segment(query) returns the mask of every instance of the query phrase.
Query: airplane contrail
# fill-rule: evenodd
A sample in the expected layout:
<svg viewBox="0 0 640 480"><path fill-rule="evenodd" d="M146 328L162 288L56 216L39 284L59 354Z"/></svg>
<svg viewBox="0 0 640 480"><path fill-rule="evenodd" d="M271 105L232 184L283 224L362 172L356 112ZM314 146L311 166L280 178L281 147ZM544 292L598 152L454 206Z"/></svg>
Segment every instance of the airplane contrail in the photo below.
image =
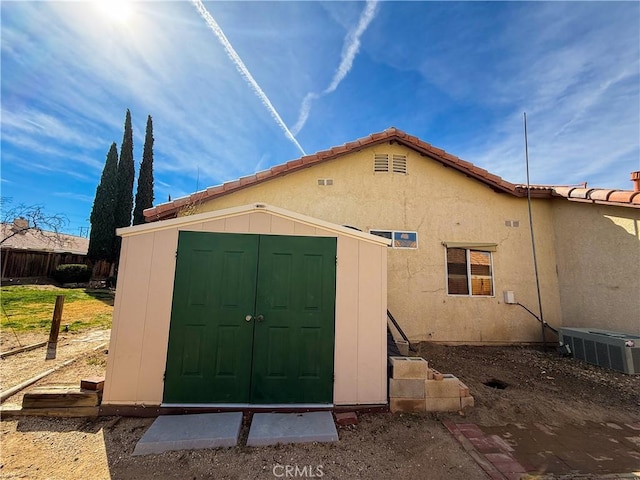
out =
<svg viewBox="0 0 640 480"><path fill-rule="evenodd" d="M312 101L320 97L333 92L350 71L354 60L360 48L360 38L376 15L378 0L367 0L367 4L361 15L358 23L356 27L348 33L343 46L340 63L334 74L333 78L328 87L320 94L312 92L308 93L303 100L297 122L292 128L295 135L302 129L308 118L311 108Z"/></svg>
<svg viewBox="0 0 640 480"><path fill-rule="evenodd" d="M192 2L199 12L207 24L218 38L225 50L227 54L236 67L239 72L245 79L268 110L272 116L284 132L288 139L292 141L301 152L306 155L304 150L282 119L272 104L267 96L255 80L239 56L226 37L221 28L207 10L200 0L192 0Z"/></svg>

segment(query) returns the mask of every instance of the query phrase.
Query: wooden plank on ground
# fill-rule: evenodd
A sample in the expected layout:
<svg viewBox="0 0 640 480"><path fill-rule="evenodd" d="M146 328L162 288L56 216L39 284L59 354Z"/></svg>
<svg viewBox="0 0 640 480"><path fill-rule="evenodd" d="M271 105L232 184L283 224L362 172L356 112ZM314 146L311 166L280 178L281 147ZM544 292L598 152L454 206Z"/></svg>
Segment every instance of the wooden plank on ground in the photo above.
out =
<svg viewBox="0 0 640 480"><path fill-rule="evenodd" d="M89 377L82 379L80 385L81 389L96 391L102 391L104 387L105 377L93 376L95 377Z"/></svg>
<svg viewBox="0 0 640 480"><path fill-rule="evenodd" d="M61 408L31 408L27 409L16 407L2 406L4 407L0 407L0 418L5 418L19 416L32 416L55 417L97 417L99 413L99 407L83 407Z"/></svg>
<svg viewBox="0 0 640 480"><path fill-rule="evenodd" d="M22 405L23 409L28 409L84 407L93 407L99 405L101 398L101 392L86 390L73 385L63 385L57 386L52 385L34 388L24 394Z"/></svg>

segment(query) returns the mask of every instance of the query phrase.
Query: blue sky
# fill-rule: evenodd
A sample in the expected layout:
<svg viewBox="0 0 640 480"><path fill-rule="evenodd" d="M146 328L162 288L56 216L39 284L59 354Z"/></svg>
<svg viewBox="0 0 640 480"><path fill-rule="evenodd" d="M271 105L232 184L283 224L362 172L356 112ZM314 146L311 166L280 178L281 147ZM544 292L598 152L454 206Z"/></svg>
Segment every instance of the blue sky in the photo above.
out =
<svg viewBox="0 0 640 480"><path fill-rule="evenodd" d="M136 174L141 160L147 114L154 118L154 163L156 204L278 164L367 135L394 126L518 184L525 181L522 113L527 112L532 184L574 184L586 181L592 186L630 189L629 173L640 168L640 2L244 2L152 1L127 3L126 15L116 9L117 1L59 2L1 1L1 195L14 203L43 204L50 213L64 212L70 221L66 231L77 234L88 222L95 191L111 141L121 145L125 110L132 110Z"/></svg>

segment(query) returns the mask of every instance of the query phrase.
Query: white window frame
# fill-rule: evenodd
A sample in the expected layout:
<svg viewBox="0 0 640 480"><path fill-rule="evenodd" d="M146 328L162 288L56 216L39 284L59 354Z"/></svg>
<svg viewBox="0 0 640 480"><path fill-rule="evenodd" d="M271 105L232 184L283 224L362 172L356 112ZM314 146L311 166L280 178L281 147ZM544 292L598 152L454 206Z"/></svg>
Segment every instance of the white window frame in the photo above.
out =
<svg viewBox="0 0 640 480"><path fill-rule="evenodd" d="M495 291L495 275L493 261L493 251L470 247L458 246L450 246L444 245L445 280L447 296L456 297L490 298L495 298L496 295ZM490 274L492 295L481 295L472 293L471 259L470 252L473 251L480 252L489 254L490 261L491 275ZM468 294L455 294L449 293L449 282L448 259L447 250L450 248L462 249L465 250L466 270Z"/></svg>
<svg viewBox="0 0 640 480"><path fill-rule="evenodd" d="M419 248L418 239L418 231L400 230L395 230L376 228L370 228L368 233L375 235L371 232L385 232L391 234L391 243L388 248L408 250L416 250ZM411 234L415 234L416 242L416 247L403 247L395 246L395 235L396 233L400 234L405 233Z"/></svg>

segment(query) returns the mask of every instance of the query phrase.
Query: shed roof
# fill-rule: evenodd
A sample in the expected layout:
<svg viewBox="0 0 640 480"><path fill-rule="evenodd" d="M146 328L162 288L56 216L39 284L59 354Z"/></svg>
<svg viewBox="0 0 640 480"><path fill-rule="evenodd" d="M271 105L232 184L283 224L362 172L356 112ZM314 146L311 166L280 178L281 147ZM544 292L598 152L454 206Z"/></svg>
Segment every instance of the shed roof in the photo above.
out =
<svg viewBox="0 0 640 480"><path fill-rule="evenodd" d="M189 226L212 220L227 218L256 212L265 213L326 230L330 232L377 244L388 246L392 242L388 239L373 235L348 227L336 224L263 203L254 203L246 205L181 217L150 223L117 229L116 232L119 236L124 237Z"/></svg>
<svg viewBox="0 0 640 480"><path fill-rule="evenodd" d="M199 191L172 201L160 204L144 211L145 220L149 222L176 217L180 209L192 204L213 199L278 177L379 144L387 142L394 142L405 146L424 156L436 161L488 186L497 192L510 194L519 197L525 197L527 193L527 186L514 184L475 165L400 130L392 127L381 132L375 133L351 142L293 160L258 173ZM570 199L574 198L555 191L556 186L539 186L531 189L531 196L547 198L554 196L563 196ZM632 201L638 195L617 195L600 202L628 206L638 206L639 197ZM634 192L619 191L633 194Z"/></svg>

